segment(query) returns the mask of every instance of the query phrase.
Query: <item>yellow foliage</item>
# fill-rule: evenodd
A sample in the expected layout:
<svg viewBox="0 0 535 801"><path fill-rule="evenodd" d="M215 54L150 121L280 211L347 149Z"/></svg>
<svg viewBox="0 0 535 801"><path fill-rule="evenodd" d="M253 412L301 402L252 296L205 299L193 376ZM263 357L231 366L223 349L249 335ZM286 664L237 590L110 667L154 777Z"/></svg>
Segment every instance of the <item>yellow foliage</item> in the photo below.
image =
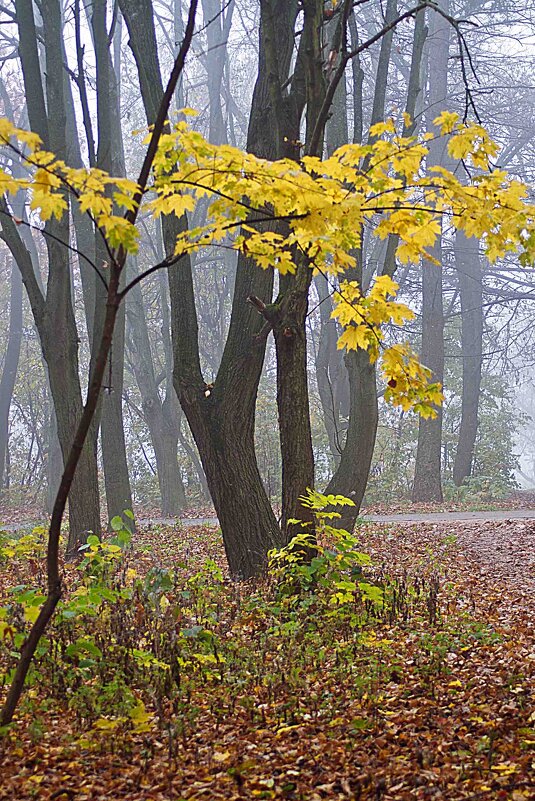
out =
<svg viewBox="0 0 535 801"><path fill-rule="evenodd" d="M262 268L288 273L303 263L339 282L333 315L344 328L338 346L348 350L367 349L373 362L380 358L389 401L430 416L441 401L440 388L406 345L385 346L383 329L386 324L402 325L413 316L411 310L395 300L398 285L386 276L380 276L365 297L356 282L343 277L355 265L363 226L367 225L378 238L398 237L397 257L401 262L433 260L430 250L440 235L442 218L467 234L481 239L488 257L493 261L514 250L524 265L535 260L535 207L527 201L527 188L500 170L488 170L498 148L481 126L462 124L455 113L444 111L434 120L439 135L448 137L448 152L453 159L463 159L479 172L464 185L453 172L442 167L424 168L432 133L418 138L399 135L392 120L373 126L371 132L376 141L367 145L346 144L325 160L306 156L299 162L283 159L271 162L227 145L212 145L184 119L195 112L185 109L160 140L153 168L152 182L140 200L136 183L124 178L116 178L96 169L72 169L41 148L40 138L0 118L0 141L22 153L30 169L30 178L16 179L6 171L0 171L0 192L10 196L21 190L29 192L31 209L38 209L43 220L64 215L69 200L90 215L106 236L110 247L133 253L138 249L138 230L124 215L140 201L146 214L183 216L203 204L205 223L180 233L176 242L176 256L221 243L242 252Z"/></svg>

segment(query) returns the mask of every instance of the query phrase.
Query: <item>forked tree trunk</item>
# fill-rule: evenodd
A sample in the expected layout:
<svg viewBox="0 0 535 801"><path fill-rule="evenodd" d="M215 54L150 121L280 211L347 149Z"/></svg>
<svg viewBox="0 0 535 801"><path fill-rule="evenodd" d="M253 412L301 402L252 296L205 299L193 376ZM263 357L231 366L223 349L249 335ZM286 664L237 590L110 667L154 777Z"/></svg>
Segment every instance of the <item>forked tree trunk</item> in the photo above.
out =
<svg viewBox="0 0 535 801"><path fill-rule="evenodd" d="M267 550L281 545L280 533L277 525L259 473L254 446L254 419L251 414L247 420L242 417L243 404L233 404L228 389L225 400L218 398L217 387L209 397L204 397L203 386L199 386L196 392L192 392L190 387L181 391L181 403L195 438L198 447L210 492L224 536L225 549L230 569L233 574L245 578L255 575L265 563ZM233 387L241 392L239 375Z"/></svg>
<svg viewBox="0 0 535 801"><path fill-rule="evenodd" d="M247 577L259 572L265 564L267 551L281 540L280 530L266 494L256 462L254 435L255 403L265 350L265 338L259 337L264 321L246 301L251 294L268 304L272 297L273 275L257 268L244 258L239 258L237 267L231 321L220 368L213 388L207 387L202 376L198 345L198 327L190 262L185 259L169 272L174 358L174 385L196 442L220 525L232 574ZM140 78L140 84L148 122L152 123L161 98L162 89L151 3L147 0L120 0ZM276 129L265 62L264 36L261 31L259 76L254 90L248 137L248 150L266 158L274 158L281 153L273 133ZM291 59L296 2L277 0L275 22L280 35L281 65L286 80ZM187 223L166 217L163 221L164 246L167 253L174 251L175 238Z"/></svg>

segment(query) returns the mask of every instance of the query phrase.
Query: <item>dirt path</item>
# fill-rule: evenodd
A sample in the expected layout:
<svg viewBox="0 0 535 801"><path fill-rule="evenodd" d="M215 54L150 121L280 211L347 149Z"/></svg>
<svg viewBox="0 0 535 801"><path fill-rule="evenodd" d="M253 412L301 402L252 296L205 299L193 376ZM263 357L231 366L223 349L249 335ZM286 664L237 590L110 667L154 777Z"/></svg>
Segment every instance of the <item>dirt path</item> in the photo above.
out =
<svg viewBox="0 0 535 801"><path fill-rule="evenodd" d="M464 556L473 584L494 588L486 601L497 609L502 619L523 619L532 632L535 607L535 517L519 517L507 512L507 516L490 519L464 520L447 518L432 522L420 522L415 526L413 521L402 521L395 526L390 520L388 525L372 525L363 527L362 536L364 544L382 538L389 539L389 547L402 553L408 564L414 562L414 555L421 551L422 543L444 542L444 553L460 553Z"/></svg>
<svg viewBox="0 0 535 801"><path fill-rule="evenodd" d="M535 604L535 509L516 510L415 513L384 515L364 515L359 519L364 523L387 526L395 538L397 526L401 538L409 540L418 538L421 527L428 533L440 535L454 535L457 543L472 563L474 572L506 584L515 596L518 608L532 611ZM214 517L181 520L182 526L218 525L218 520ZM155 525L174 525L177 521L161 518L143 522Z"/></svg>
<svg viewBox="0 0 535 801"><path fill-rule="evenodd" d="M508 517L491 521L466 523L462 525L452 525L451 530L456 535L457 543L479 568L480 572L495 582L498 577L500 584L506 584L510 592L516 596L518 607L534 609L535 603L535 520Z"/></svg>

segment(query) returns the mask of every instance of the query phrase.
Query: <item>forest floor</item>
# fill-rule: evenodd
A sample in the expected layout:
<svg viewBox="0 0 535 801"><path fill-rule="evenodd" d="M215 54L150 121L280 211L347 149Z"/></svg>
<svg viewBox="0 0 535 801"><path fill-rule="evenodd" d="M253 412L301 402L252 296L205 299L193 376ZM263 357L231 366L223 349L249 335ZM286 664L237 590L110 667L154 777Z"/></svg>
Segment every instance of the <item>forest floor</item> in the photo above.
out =
<svg viewBox="0 0 535 801"><path fill-rule="evenodd" d="M55 625L11 731L0 742L0 800L36 799L66 801L178 801L182 799L353 799L357 801L463 801L526 801L535 797L535 520L360 525L359 549L372 557L369 579L384 590L388 603L333 603L318 593L301 593L297 608L270 582L237 586L226 577L223 548L215 528L178 529L154 525L140 531L127 563L115 576L134 587L133 595L98 604L98 614L84 618L82 632L67 618ZM35 561L0 563L0 604L9 596L8 587L43 580ZM80 593L74 567L66 566L66 582L73 597ZM177 666L168 670L170 640L179 643ZM137 658L137 670L129 668L125 656Z"/></svg>

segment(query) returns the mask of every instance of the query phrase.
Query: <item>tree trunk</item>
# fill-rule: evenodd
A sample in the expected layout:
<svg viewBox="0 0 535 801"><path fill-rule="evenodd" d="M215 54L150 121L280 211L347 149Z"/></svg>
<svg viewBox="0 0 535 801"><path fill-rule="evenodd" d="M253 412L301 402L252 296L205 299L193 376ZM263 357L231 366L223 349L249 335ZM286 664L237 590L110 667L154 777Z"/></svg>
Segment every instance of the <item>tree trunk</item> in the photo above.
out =
<svg viewBox="0 0 535 801"><path fill-rule="evenodd" d="M181 477L177 458L178 436L169 430L164 419L160 428L153 428L152 438L156 461L161 501L161 511L164 516L179 517L186 504L185 492Z"/></svg>
<svg viewBox="0 0 535 801"><path fill-rule="evenodd" d="M18 368L21 347L23 318L22 319L23 286L20 272L13 260L11 270L11 284L8 339L2 374L0 381L0 489L4 484L4 476L8 443L9 421L9 414Z"/></svg>
<svg viewBox="0 0 535 801"><path fill-rule="evenodd" d="M478 424L478 414L482 367L483 312L482 275L478 239L468 237L461 231L457 231L455 241L455 260L460 292L462 329L461 337L462 345L462 413L458 441L453 470L453 479L456 486L461 486L465 479L471 475Z"/></svg>
<svg viewBox="0 0 535 801"><path fill-rule="evenodd" d="M78 368L78 335L72 304L71 277L68 251L62 243L69 241L69 222L67 215L62 219L49 221L44 228L48 255L48 278L45 298L34 271L30 255L14 223L5 217L2 222L3 234L18 264L27 291L47 366L58 426L58 434L64 459L69 452L82 411L82 399ZM42 0L43 33L46 59L46 105L37 50L37 42L32 3L27 0L17 0L16 9L21 46L20 52L25 90L32 103L27 105L31 128L43 138L44 144L60 158L66 158L64 84L63 77L61 8L58 0ZM91 441L85 443L69 501L69 532L68 553L73 554L89 530L100 534L100 517L96 453Z"/></svg>
<svg viewBox="0 0 535 801"><path fill-rule="evenodd" d="M285 540L289 541L297 527L287 522L291 519L313 522L311 510L303 507L300 499L305 496L306 490L314 488L314 458L312 444L309 403L307 364L306 318L308 309L308 295L312 274L309 263L299 265L297 276L281 277L281 291L283 312L278 317L273 327L277 361L277 399L282 465L282 529Z"/></svg>
<svg viewBox="0 0 535 801"><path fill-rule="evenodd" d="M171 328L169 302L169 286L166 274L160 273L159 279L160 285L160 297L162 316L162 335L165 359L165 394L161 405L164 423L163 428L169 433L165 440L162 461L163 478L160 484L162 497L162 505L169 509L169 514L177 515L186 504L185 490L177 463L177 448L179 439L182 445L181 428L181 419L183 414L173 384L173 350L171 338ZM210 498L206 483L206 478L199 461L198 455L194 453L194 464L205 493L205 499ZM173 465L177 466L173 472Z"/></svg>
<svg viewBox="0 0 535 801"><path fill-rule="evenodd" d="M138 284L132 291L128 300L127 315L129 331L129 350L133 353L132 366L141 396L143 414L150 434L155 456L160 493L162 514L168 516L178 516L185 504L185 492L180 477L177 458L178 430L179 423L177 419L173 421L172 412L167 414L160 396L155 373L141 289Z"/></svg>
<svg viewBox="0 0 535 801"><path fill-rule="evenodd" d="M201 372L198 345L198 328L190 263L185 259L169 272L174 356L174 384L198 448L210 491L220 522L231 573L247 577L259 572L265 564L267 551L281 540L280 530L266 494L256 462L254 436L255 403L265 350L265 337L259 337L264 321L246 301L252 294L268 304L272 299L273 273L258 269L242 257L238 260L230 327L220 367L213 387L206 386ZM151 3L146 0L119 0L130 35L130 43L137 65L148 124L153 122L162 91ZM270 78L265 67L265 27L261 26L259 72L254 92L248 135L248 150L265 158L274 158L281 153L282 141L273 136L276 128L270 94ZM291 60L296 3L288 0L273 0L272 22L277 26L282 80L286 80ZM175 237L187 222L165 217L163 224L165 251L174 251Z"/></svg>
<svg viewBox="0 0 535 801"><path fill-rule="evenodd" d="M100 424L102 453L107 510L109 520L116 516L121 516L124 511L133 509L132 496L126 451L123 412L124 336L124 309L120 309L118 314L110 358L111 368L111 388L104 391ZM133 524L130 518L129 525Z"/></svg>
<svg viewBox="0 0 535 801"><path fill-rule="evenodd" d="M338 468L327 486L326 492L345 495L353 500L355 507L342 507L341 526L351 531L359 512L366 488L374 450L378 421L378 410L375 365L370 363L368 352L360 350L348 352L345 359L349 378L351 407L346 441Z"/></svg>
<svg viewBox="0 0 535 801"><path fill-rule="evenodd" d="M55 266L50 271L47 287L47 306L40 329L43 351L48 366L50 383L57 422L58 434L64 461L69 454L77 424L81 416L82 406L78 369L77 332L71 303L70 284L57 269L62 266L68 272L69 267L65 260L66 248L60 243L68 240L68 233L61 230L61 225L53 225L60 242L47 238L49 264ZM73 556L79 545L85 542L88 531L100 535L100 515L96 455L94 443L89 439L84 445L72 486L72 491L69 500L69 524L68 555Z"/></svg>
<svg viewBox="0 0 535 801"><path fill-rule="evenodd" d="M222 99L221 95L223 75L227 53L226 45L231 24L235 4L234 0L229 3L221 0L201 0L204 22L206 29L207 45L205 57L209 103L209 141L215 144L221 144L227 141L227 134L223 114Z"/></svg>
<svg viewBox="0 0 535 801"><path fill-rule="evenodd" d="M53 402L52 402L48 417L47 436L47 479L46 510L51 515L61 479L63 468L63 460L61 448L58 438L57 423Z"/></svg>
<svg viewBox="0 0 535 801"><path fill-rule="evenodd" d="M444 373L444 322L442 300L442 267L424 260L422 271L422 344L420 358L423 364L432 370L432 380L442 382ZM442 502L441 467L442 420L442 407L436 409L437 417L433 419L420 418L419 422L417 451L412 498L415 503ZM442 258L442 248L440 243L430 249L430 254L440 262Z"/></svg>
<svg viewBox="0 0 535 801"><path fill-rule="evenodd" d="M421 361L433 371L432 380L442 382L444 375L444 322L442 288L442 246L440 241L429 251L439 264L424 261L422 268L422 336ZM414 481L412 496L414 502L441 502L443 498L441 476L442 407L438 407L436 419L420 419ZM429 9L429 45L432 49L429 73L429 97L428 130L433 132L432 119L446 106L448 65L451 25L441 15ZM444 141L439 138L429 143L428 167L445 164L446 154ZM440 7L448 13L448 0L441 0Z"/></svg>
<svg viewBox="0 0 535 801"><path fill-rule="evenodd" d="M181 403L195 438L201 457L210 492L224 536L226 554L232 574L245 578L255 575L265 563L267 550L281 545L279 527L273 521L273 513L259 474L254 447L254 416L250 414L248 420L242 417L243 404L232 403L229 385L224 399L218 397L217 388L206 398L204 392L204 385L198 387L196 392L191 386L182 388L180 395ZM238 374L234 382L234 389L238 392L243 392Z"/></svg>
<svg viewBox="0 0 535 801"><path fill-rule="evenodd" d="M302 506L300 499L306 495L306 489L314 489L314 458L312 444L309 403L306 324L309 291L312 278L312 270L307 258L300 258L295 275L280 276L279 282L280 290L275 312L271 320L275 342L277 363L277 399L282 465L282 533L286 542L299 530L289 520L302 520L307 526L307 532L314 535L312 510ZM279 77L278 83L271 90L280 139L288 144L287 156L298 159L299 151L295 146L298 141L302 110L306 108L306 151L309 155L322 157L323 148L323 130L315 143L311 143L325 95L326 84L323 66L323 42L322 37L324 5L323 0L303 0L303 29L290 92L287 98L283 90L279 63L280 51L269 1L264 3L266 23L266 53L268 73Z"/></svg>
<svg viewBox="0 0 535 801"><path fill-rule="evenodd" d="M109 385L101 400L101 416L100 423L102 452L108 519L122 515L123 511L132 509L132 498L126 453L122 401L124 365L125 315L123 307L118 314L115 326L112 349L109 356L108 377ZM110 42L106 22L107 0L93 0L90 7L86 9L90 20L96 60L97 112L98 138L97 167L112 174L125 175L117 91L110 51ZM96 283L96 300L93 336L93 351L100 340L105 311L105 290L101 282L94 276ZM108 255L100 230L95 230L95 252L97 265L107 263Z"/></svg>
<svg viewBox="0 0 535 801"><path fill-rule="evenodd" d="M378 420L378 408L375 365L370 363L368 353L362 350L346 353L345 361L349 382L349 415L347 436L339 463L326 491L335 494L341 494L351 498L356 506L343 507L339 525L352 532L365 493L375 445ZM385 102L394 30L382 37L376 73L371 125L383 121L385 114ZM354 104L355 122L354 141L361 141L363 112L362 105L362 82L360 73L354 64ZM357 265L346 278L358 282L363 293L367 291L374 267L370 265L371 269L364 271L364 248L356 255ZM388 0L385 21L390 22L397 17L397 0ZM357 30L353 15L350 16L350 26L353 44L357 45ZM368 143L373 142L373 136L368 136Z"/></svg>
<svg viewBox="0 0 535 801"><path fill-rule="evenodd" d="M320 332L315 364L317 385L330 449L336 471L339 464L347 431L347 423L341 421L349 415L349 389L348 374L342 352L336 347L339 334L335 320L331 318L333 306L329 293L329 286L324 276L318 275L313 278L319 296Z"/></svg>

